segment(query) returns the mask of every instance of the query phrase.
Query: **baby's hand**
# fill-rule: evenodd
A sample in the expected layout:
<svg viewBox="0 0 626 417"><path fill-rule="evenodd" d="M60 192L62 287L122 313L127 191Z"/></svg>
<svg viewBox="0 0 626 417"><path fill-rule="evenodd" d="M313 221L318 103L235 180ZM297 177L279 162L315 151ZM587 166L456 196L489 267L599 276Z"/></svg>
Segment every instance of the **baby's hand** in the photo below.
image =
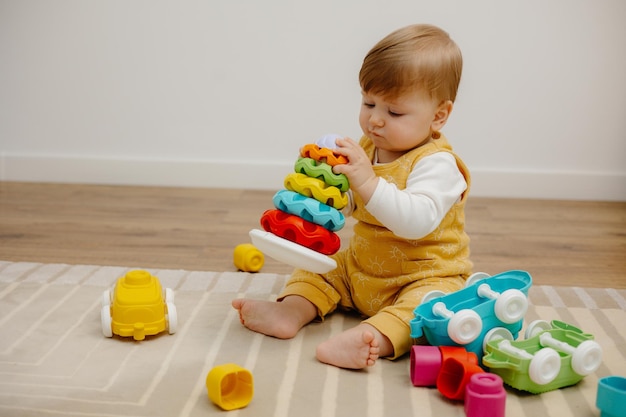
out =
<svg viewBox="0 0 626 417"><path fill-rule="evenodd" d="M338 174L344 174L348 177L350 184L350 189L359 194L366 204L369 200L377 187L378 179L375 174L370 160L361 146L349 137L336 139L336 146L335 153L347 157L349 161L348 163L334 166L332 171Z"/></svg>

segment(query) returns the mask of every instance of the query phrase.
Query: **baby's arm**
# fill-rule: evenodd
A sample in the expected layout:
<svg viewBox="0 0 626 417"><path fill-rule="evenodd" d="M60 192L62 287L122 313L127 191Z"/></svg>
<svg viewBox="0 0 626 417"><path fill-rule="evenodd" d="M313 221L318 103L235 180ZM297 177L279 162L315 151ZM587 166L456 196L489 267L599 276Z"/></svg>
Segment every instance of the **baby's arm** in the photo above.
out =
<svg viewBox="0 0 626 417"><path fill-rule="evenodd" d="M467 183L458 168L454 156L446 152L439 152L424 158L417 163L407 179L407 184L405 190L400 190L394 185L382 179L378 181L377 186L366 206L367 210L396 235L409 239L418 239L427 235L436 229L446 214L467 188Z"/></svg>

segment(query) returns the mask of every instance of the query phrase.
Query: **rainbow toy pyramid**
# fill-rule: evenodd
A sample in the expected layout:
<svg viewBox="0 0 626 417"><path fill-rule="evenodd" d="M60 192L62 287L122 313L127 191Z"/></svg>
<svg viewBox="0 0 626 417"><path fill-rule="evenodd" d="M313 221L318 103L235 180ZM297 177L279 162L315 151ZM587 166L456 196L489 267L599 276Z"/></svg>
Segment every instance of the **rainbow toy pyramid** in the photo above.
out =
<svg viewBox="0 0 626 417"><path fill-rule="evenodd" d="M333 166L349 162L346 158L333 152L334 142L338 135L326 135L314 144L306 144L300 151L300 155L295 164L294 171L284 178L284 189L277 192L273 198L274 209L266 210L261 217L260 222L264 230L253 229L250 233L254 245L271 257L295 267L318 273L324 273L336 268L336 262L328 256L337 252L342 244L336 232L345 226L345 218L340 210L348 204L349 181L344 174L335 174L332 170Z"/></svg>

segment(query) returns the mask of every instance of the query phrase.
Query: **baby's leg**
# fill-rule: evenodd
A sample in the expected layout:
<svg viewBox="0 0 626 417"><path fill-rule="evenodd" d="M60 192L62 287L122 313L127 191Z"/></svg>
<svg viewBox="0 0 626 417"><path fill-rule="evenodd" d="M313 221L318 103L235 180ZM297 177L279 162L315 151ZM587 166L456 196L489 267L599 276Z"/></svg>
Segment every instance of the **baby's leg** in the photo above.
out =
<svg viewBox="0 0 626 417"><path fill-rule="evenodd" d="M389 356L393 354L393 347L388 339L374 327L366 323L362 323L335 336L322 343L317 347L316 356L319 361L342 368L359 369L374 365L377 359L381 357Z"/></svg>
<svg viewBox="0 0 626 417"><path fill-rule="evenodd" d="M286 297L280 302L276 302L248 299L236 299L232 301L232 306L239 311L240 320L243 325L251 330L267 335L283 339L288 339L294 337L301 328L317 317L317 308L310 302L306 299L300 296L295 295Z"/></svg>

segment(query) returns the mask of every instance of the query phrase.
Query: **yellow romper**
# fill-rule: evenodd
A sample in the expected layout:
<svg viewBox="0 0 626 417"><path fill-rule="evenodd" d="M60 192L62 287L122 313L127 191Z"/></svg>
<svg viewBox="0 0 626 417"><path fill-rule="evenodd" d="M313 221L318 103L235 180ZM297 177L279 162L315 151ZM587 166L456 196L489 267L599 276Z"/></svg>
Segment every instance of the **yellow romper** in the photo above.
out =
<svg viewBox="0 0 626 417"><path fill-rule="evenodd" d="M378 222L366 209L360 196L354 193L355 207L352 215L357 221L349 247L333 255L339 267L329 273L321 275L299 269L294 271L278 300L292 294L303 296L317 307L320 320L338 307L348 310L355 310L367 317L364 322L373 326L390 340L394 348L393 360L411 350L410 323L414 316L413 311L428 291L439 290L449 293L461 289L471 272L472 264L469 259L469 238L464 230L464 209L470 184L470 175L465 165L453 152L445 137L441 137L407 153L391 163L373 166L374 174L404 190L408 176L417 162L422 158L437 152L448 152L454 155L459 169L468 185L460 200L452 207L435 230L425 237L415 240L400 238ZM374 145L368 137L362 137L360 144L373 162L375 152Z"/></svg>

